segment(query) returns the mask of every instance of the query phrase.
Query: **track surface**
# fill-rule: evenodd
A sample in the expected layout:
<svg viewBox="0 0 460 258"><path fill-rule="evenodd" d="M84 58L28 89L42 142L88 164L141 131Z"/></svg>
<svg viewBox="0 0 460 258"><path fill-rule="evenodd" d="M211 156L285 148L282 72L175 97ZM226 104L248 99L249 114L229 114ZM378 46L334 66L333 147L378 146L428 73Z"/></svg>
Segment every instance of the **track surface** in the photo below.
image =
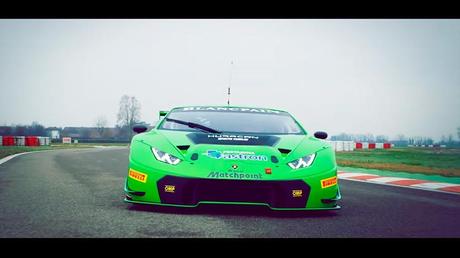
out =
<svg viewBox="0 0 460 258"><path fill-rule="evenodd" d="M341 202L342 209L338 211L320 212L276 212L264 207L216 205L210 206L201 206L195 209L142 206L131 205L123 202L123 185L128 163L128 148L113 149L62 150L24 155L0 165L0 237L460 237L460 195L456 195L341 180L340 182L343 198Z"/></svg>

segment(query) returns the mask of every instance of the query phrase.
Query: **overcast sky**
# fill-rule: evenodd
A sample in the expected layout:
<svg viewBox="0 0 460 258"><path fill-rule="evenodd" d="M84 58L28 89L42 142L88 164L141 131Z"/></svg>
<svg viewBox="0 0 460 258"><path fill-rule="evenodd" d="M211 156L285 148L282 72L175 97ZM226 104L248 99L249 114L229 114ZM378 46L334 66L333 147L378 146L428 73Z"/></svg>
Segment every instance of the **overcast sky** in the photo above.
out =
<svg viewBox="0 0 460 258"><path fill-rule="evenodd" d="M0 125L27 124L37 121L47 126L94 126L97 116L105 116L112 127L115 123L119 100L123 94L134 95L141 103L142 120L151 123L157 120L158 111L186 105L225 105L230 73L230 62L234 60L231 104L282 109L291 112L309 131L324 130L331 134L342 132L384 134L393 138L400 133L410 136L430 136L438 140L442 135L455 134L460 122L460 20L40 20L28 19L24 20L0 20Z"/></svg>

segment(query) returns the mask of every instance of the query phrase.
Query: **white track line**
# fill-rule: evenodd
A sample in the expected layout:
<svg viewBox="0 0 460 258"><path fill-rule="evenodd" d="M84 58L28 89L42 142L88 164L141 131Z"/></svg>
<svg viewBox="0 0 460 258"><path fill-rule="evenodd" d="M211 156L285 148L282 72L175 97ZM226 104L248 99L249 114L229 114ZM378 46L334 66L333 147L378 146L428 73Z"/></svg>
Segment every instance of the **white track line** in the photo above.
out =
<svg viewBox="0 0 460 258"><path fill-rule="evenodd" d="M411 186L424 188L435 189L441 188L455 186L459 186L456 184L436 182L425 182L427 183L423 183L411 185Z"/></svg>
<svg viewBox="0 0 460 258"><path fill-rule="evenodd" d="M16 157L23 155L32 153L36 153L52 151L59 150L57 149L53 149L55 150L50 150L32 151L19 153L11 155L10 155L1 159L0 160L0 165ZM93 148L98 148L96 149L102 148L100 149L105 149L112 148L110 149L119 148L124 148L124 146L93 146ZM79 148L83 150L87 149L91 149L89 148ZM76 150L74 149L61 149L64 150ZM79 150L78 147L77 149Z"/></svg>
<svg viewBox="0 0 460 258"><path fill-rule="evenodd" d="M343 172L345 173L338 174L339 178L358 177L356 176L371 176L374 174L363 173L347 172Z"/></svg>
<svg viewBox="0 0 460 258"><path fill-rule="evenodd" d="M41 152L46 152L51 150L44 150L42 151L36 151L24 152L15 154L5 157L1 159L0 160L0 165L16 157L27 154Z"/></svg>
<svg viewBox="0 0 460 258"><path fill-rule="evenodd" d="M28 153L29 152L24 152L26 153L19 153L8 156L1 159L0 160L0 165L14 158L15 157Z"/></svg>
<svg viewBox="0 0 460 258"><path fill-rule="evenodd" d="M374 182L387 183L395 181L405 180L409 180L406 178L390 177L380 177L376 178L368 179L366 181Z"/></svg>

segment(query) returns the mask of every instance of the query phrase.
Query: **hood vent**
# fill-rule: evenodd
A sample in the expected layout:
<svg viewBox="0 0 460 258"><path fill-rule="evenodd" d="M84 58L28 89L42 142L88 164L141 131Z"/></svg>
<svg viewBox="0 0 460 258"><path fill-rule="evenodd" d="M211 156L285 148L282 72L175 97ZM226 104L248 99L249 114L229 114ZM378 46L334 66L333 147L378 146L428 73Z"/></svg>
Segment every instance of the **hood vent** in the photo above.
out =
<svg viewBox="0 0 460 258"><path fill-rule="evenodd" d="M190 145L177 145L179 146L175 146L181 151L182 154L186 154L188 149L189 149Z"/></svg>
<svg viewBox="0 0 460 258"><path fill-rule="evenodd" d="M182 151L185 151L189 149L190 145L177 145L179 146L175 146Z"/></svg>
<svg viewBox="0 0 460 258"><path fill-rule="evenodd" d="M292 151L288 149L278 148L279 152L283 154L287 154L286 155L290 153Z"/></svg>

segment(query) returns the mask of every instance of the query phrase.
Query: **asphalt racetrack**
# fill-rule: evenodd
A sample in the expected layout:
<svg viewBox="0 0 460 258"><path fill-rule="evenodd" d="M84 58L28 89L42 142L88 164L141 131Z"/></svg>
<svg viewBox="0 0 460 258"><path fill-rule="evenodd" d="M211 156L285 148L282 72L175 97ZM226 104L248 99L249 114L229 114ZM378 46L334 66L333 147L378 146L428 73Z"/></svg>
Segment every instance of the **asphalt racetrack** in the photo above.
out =
<svg viewBox="0 0 460 258"><path fill-rule="evenodd" d="M124 194L123 189L128 163L128 148L102 148L96 149L62 150L27 154L20 156L0 165L0 237L182 237L460 237L460 195L426 191L422 190L339 180L343 198L341 202L342 209L338 211L317 212L299 212L273 211L261 206L203 205L195 209L163 207L139 206L123 202Z"/></svg>

